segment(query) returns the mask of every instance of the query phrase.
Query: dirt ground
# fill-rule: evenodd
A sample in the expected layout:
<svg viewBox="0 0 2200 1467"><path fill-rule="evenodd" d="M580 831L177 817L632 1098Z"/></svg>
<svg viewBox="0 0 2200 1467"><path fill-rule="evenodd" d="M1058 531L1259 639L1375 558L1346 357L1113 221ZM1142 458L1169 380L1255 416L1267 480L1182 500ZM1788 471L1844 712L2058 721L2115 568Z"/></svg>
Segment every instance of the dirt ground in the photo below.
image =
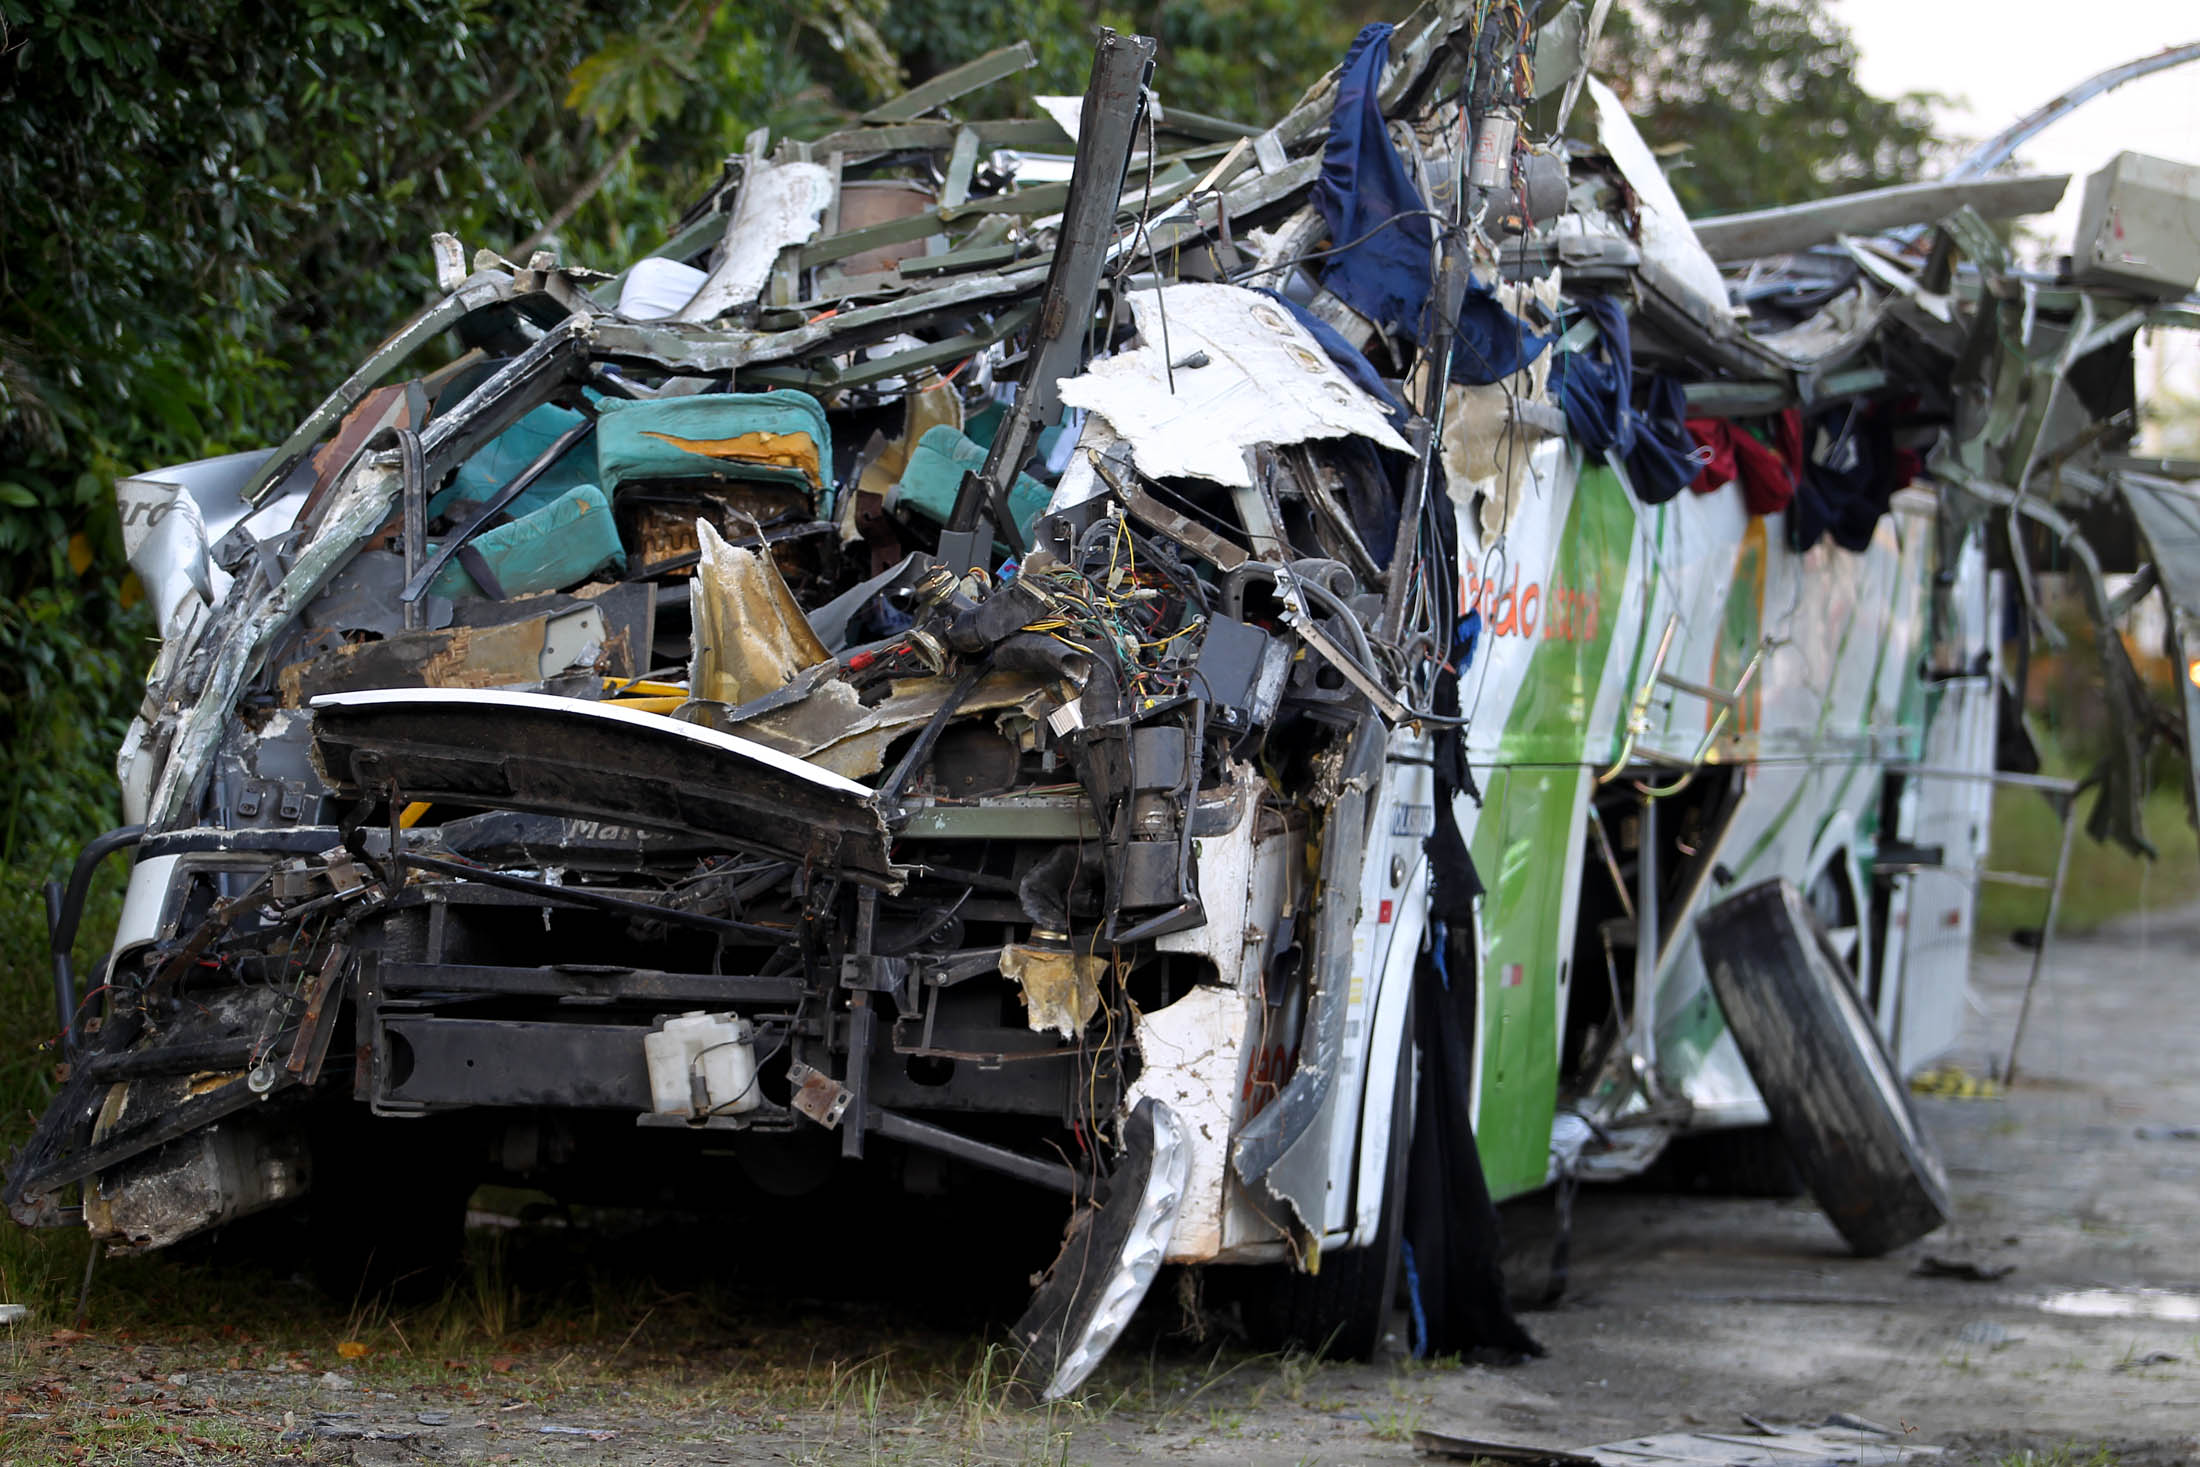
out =
<svg viewBox="0 0 2200 1467"><path fill-rule="evenodd" d="M1743 1428L1743 1418L1814 1423L1848 1412L1961 1460L2084 1467L2101 1447L2133 1467L2200 1460L2200 1067L2200 905L2059 944L2033 1018L2017 1084L2003 1097L1918 1101L1946 1157L1960 1214L1954 1226L1887 1259L1853 1260L1807 1200L1752 1200L1591 1189L1576 1204L1570 1287L1557 1307L1527 1316L1548 1358L1507 1369L1446 1362L1337 1366L1249 1353L1229 1341L1226 1320L1199 1340L1175 1327L1197 1314L1166 1280L1129 1339L1076 1404L1029 1411L1006 1400L983 1311L956 1306L955 1280L900 1270L910 1287L832 1301L764 1288L751 1302L665 1283L693 1256L694 1238L617 1247L653 1281L640 1291L592 1276L593 1299L524 1318L524 1302L612 1264L560 1239L536 1248L514 1229L495 1278L438 1315L329 1312L278 1271L255 1289L209 1285L207 1313L188 1327L64 1330L34 1319L0 1341L0 1462L300 1460L369 1463L1119 1462L1142 1457L1188 1463L1410 1461L1416 1429L1545 1446L1580 1446L1658 1431ZM1955 1060L1980 1075L2008 1044L2029 955L2009 948L1979 958L1973 1023ZM1533 1260L1547 1242L1547 1200L1509 1210L1516 1247ZM1929 1259L1991 1275L1983 1280L1930 1272Z"/></svg>

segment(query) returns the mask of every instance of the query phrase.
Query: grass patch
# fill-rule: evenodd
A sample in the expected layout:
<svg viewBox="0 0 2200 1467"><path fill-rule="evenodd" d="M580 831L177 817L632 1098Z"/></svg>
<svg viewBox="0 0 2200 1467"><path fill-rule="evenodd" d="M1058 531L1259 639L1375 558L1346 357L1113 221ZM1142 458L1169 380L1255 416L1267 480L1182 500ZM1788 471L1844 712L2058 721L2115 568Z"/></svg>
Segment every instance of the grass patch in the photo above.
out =
<svg viewBox="0 0 2200 1467"><path fill-rule="evenodd" d="M2144 804L2144 829L2160 855L2152 862L2116 846L2091 840L2081 825L2094 797L2082 796L2056 931L2063 934L2083 934L2136 911L2169 909L2186 903L2200 887L2200 842L2187 818L2182 791L2158 785ZM2053 874L2062 828L2052 805L2036 791L2003 786L1995 792L1990 857L1991 869L2044 876ZM2047 892L1989 881L1981 885L1976 927L1981 940L2006 940L2015 930L2039 928L2046 909ZM2077 774L2062 761L2050 758L2049 772L2072 778Z"/></svg>
<svg viewBox="0 0 2200 1467"><path fill-rule="evenodd" d="M2105 1445L2087 1448L2072 1442L2045 1449L2028 1449L2005 1454L1997 1460L1996 1467L2119 1467L2120 1459L2114 1451Z"/></svg>

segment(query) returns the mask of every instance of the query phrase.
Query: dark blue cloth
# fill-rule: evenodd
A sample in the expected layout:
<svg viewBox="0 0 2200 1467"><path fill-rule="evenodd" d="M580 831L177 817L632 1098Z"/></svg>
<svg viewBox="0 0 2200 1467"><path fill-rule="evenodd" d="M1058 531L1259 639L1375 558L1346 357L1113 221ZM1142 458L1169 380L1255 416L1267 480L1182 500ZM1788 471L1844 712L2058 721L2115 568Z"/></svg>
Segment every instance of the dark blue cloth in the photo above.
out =
<svg viewBox="0 0 2200 1467"><path fill-rule="evenodd" d="M1312 336L1334 363L1355 384L1381 404L1392 426L1402 432L1408 415L1406 408L1391 392L1367 358L1333 327L1312 312L1277 291L1263 289L1259 292L1276 301Z"/></svg>
<svg viewBox="0 0 2200 1467"><path fill-rule="evenodd" d="M1805 421L1806 458L1787 516L1789 545L1797 552L1808 551L1825 533L1851 552L1868 550L1879 518L1886 512L1894 483L1892 434L1885 420L1859 401L1833 406Z"/></svg>
<svg viewBox="0 0 2200 1467"><path fill-rule="evenodd" d="M1624 465L1639 499L1662 504L1693 479L1699 470L1694 439L1685 426L1685 396L1678 381L1660 374L1652 377L1646 393L1647 411L1636 409L1632 401L1633 365L1629 324L1623 308L1607 297L1589 296L1577 302L1597 325L1599 336L1594 351L1563 354L1554 360L1550 378L1573 437L1591 452Z"/></svg>
<svg viewBox="0 0 2200 1467"><path fill-rule="evenodd" d="M1693 436L1687 429L1685 392L1679 380L1661 373L1651 375L1646 388L1643 409L1637 416L1635 443L1626 460L1629 477L1639 499L1652 504L1667 502L1699 475L1703 461Z"/></svg>
<svg viewBox="0 0 2200 1467"><path fill-rule="evenodd" d="M1624 456L1633 447L1633 425L1628 394L1632 375L1631 338L1623 309L1605 297L1589 296L1576 302L1598 327L1599 339L1591 351L1565 353L1555 358L1550 375L1551 386L1567 419L1571 436L1593 454Z"/></svg>
<svg viewBox="0 0 2200 1467"><path fill-rule="evenodd" d="M1334 246L1349 246L1330 256L1322 270L1322 283L1355 310L1393 332L1423 340L1431 278L1432 221L1423 215L1398 220L1398 216L1427 206L1390 140L1377 95L1392 26L1377 22L1364 28L1353 42L1340 69L1336 98L1313 199Z"/></svg>
<svg viewBox="0 0 2200 1467"><path fill-rule="evenodd" d="M1550 344L1553 338L1535 332L1498 302L1493 287L1471 277L1457 326L1449 370L1450 382L1467 386L1487 385L1512 375L1532 364Z"/></svg>

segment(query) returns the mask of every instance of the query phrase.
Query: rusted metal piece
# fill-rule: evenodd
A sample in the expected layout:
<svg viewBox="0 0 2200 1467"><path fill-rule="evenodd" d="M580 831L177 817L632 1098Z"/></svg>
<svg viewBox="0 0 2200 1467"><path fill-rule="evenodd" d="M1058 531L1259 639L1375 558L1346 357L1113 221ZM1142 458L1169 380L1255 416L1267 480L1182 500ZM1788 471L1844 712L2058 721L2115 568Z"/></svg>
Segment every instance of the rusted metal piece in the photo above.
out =
<svg viewBox="0 0 2200 1467"><path fill-rule="evenodd" d="M350 978L349 951L344 944L333 945L319 970L311 978L304 995L304 1009L285 1069L307 1088L317 1084L334 1032L344 986Z"/></svg>
<svg viewBox="0 0 2200 1467"><path fill-rule="evenodd" d="M796 1111L828 1130L837 1129L852 1098L849 1089L828 1075L797 1062L789 1068L788 1080L793 1087L791 1105Z"/></svg>

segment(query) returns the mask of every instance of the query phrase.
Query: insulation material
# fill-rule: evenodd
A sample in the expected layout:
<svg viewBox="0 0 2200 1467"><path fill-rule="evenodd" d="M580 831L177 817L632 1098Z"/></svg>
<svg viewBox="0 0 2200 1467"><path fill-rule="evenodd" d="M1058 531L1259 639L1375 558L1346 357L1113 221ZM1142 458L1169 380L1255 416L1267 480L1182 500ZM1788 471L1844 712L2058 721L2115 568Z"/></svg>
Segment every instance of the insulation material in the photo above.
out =
<svg viewBox="0 0 2200 1467"><path fill-rule="evenodd" d="M1254 447L1358 435L1400 452L1410 451L1377 404L1335 367L1312 337L1276 302L1239 287L1194 282L1129 296L1144 345L1094 364L1088 372L1060 384L1063 403L1099 414L1130 444L1141 472L1156 478L1191 476L1245 489L1253 483L1246 452Z"/></svg>
<svg viewBox="0 0 2200 1467"><path fill-rule="evenodd" d="M1021 986L1030 1029L1037 1033L1052 1030L1066 1040L1076 1040L1100 1008L1099 980L1109 967L1109 959L1099 954L1078 954L1061 950L1012 944L1002 949L998 971Z"/></svg>
<svg viewBox="0 0 2200 1467"><path fill-rule="evenodd" d="M696 698L735 706L784 687L802 670L826 660L829 654L814 633L774 563L766 556L729 546L707 520L696 521L700 552L693 594L694 644L690 686Z"/></svg>
<svg viewBox="0 0 2200 1467"><path fill-rule="evenodd" d="M752 159L725 237L724 253L694 296L672 319L683 322L705 322L757 300L782 249L809 241L816 234L823 212L834 200L833 176L821 165L799 161L775 165Z"/></svg>
<svg viewBox="0 0 2200 1467"><path fill-rule="evenodd" d="M1512 402L1545 403L1552 353L1545 352L1525 369L1488 386L1448 386L1441 446L1444 474L1449 494L1458 504L1471 507L1481 495L1480 524L1485 545L1504 532L1516 511L1533 447L1546 435L1542 430L1515 419ZM1540 282L1502 283L1496 287L1497 301L1508 311L1519 316L1530 301L1539 302L1547 314L1555 316L1560 296L1560 276L1556 271Z"/></svg>
<svg viewBox="0 0 2200 1467"><path fill-rule="evenodd" d="M1732 322L1733 316L1720 270L1697 237L1671 185L1617 95L1593 75L1586 82L1596 110L1598 143L1614 162L1637 197L1642 252L1646 260L1661 266L1696 294L1717 323Z"/></svg>

